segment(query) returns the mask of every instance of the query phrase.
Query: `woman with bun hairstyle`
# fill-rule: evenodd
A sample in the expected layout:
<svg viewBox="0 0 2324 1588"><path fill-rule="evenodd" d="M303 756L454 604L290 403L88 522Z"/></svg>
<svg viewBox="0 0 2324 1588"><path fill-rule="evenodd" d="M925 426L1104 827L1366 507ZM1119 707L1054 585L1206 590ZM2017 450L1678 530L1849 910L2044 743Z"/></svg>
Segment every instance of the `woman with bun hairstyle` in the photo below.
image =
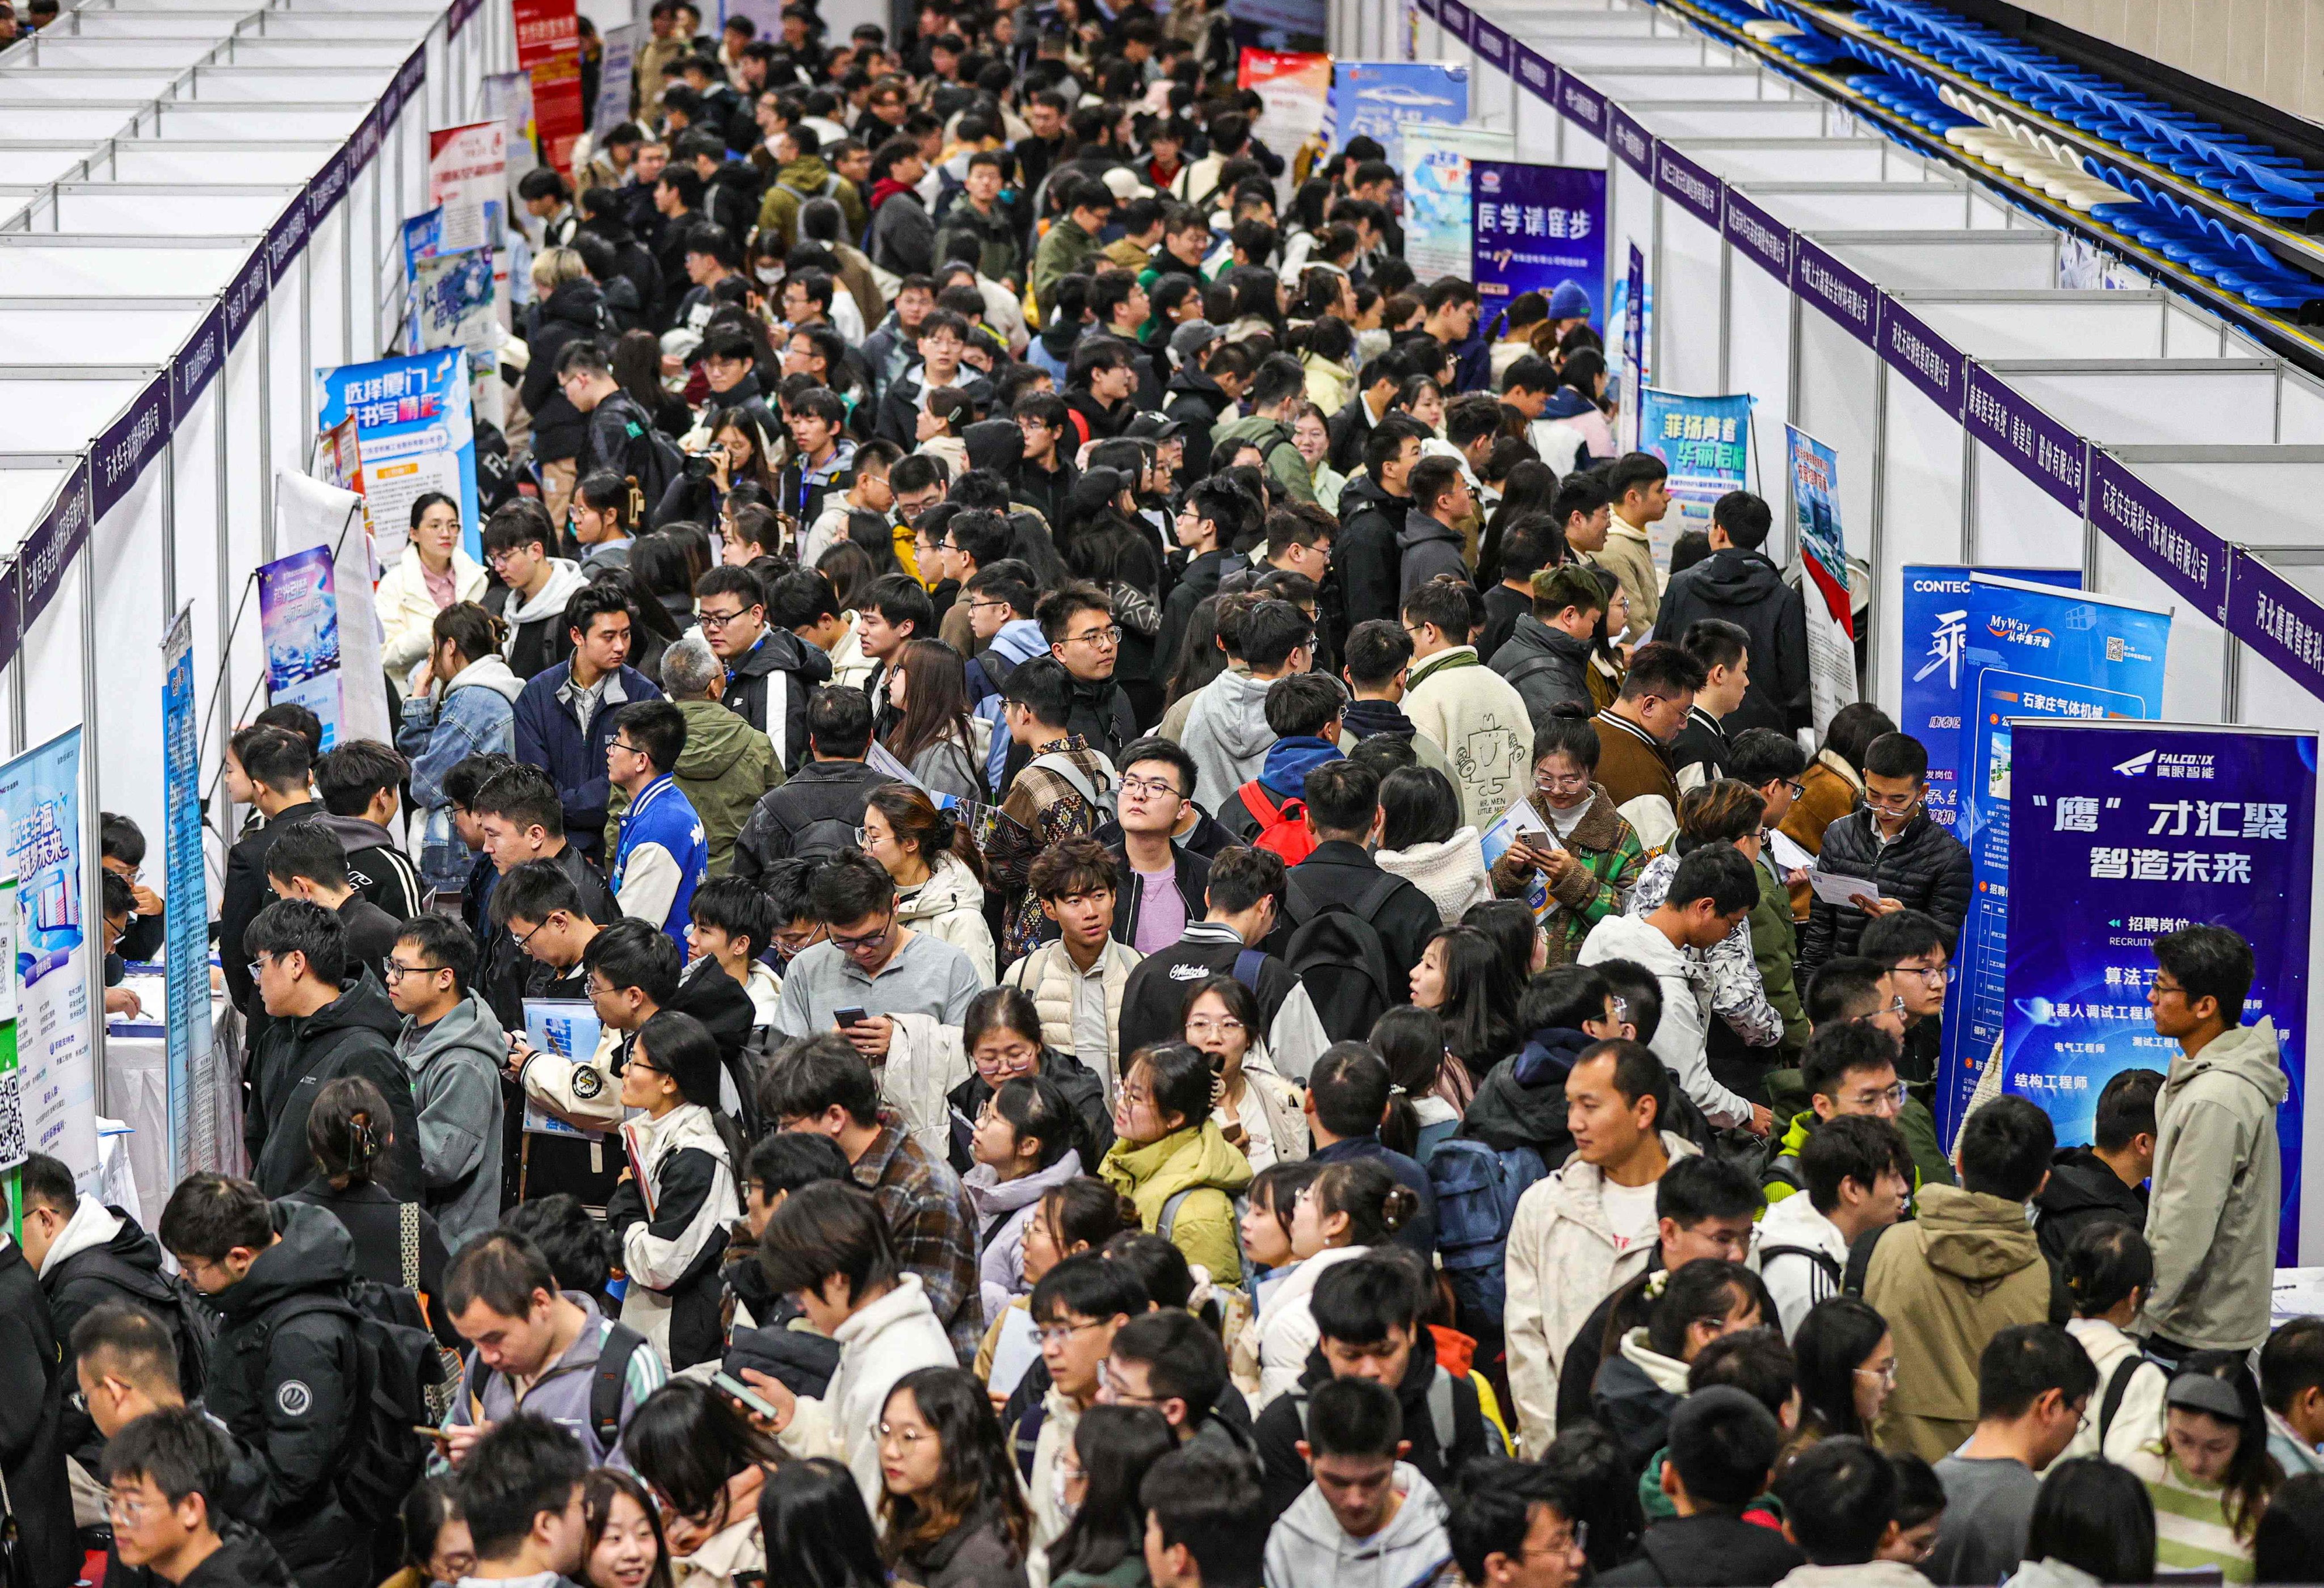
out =
<svg viewBox="0 0 2324 1588"><path fill-rule="evenodd" d="M1536 886L1544 887L1553 907L1543 920L1550 965L1572 963L1590 930L1609 915L1619 914L1645 864L1645 851L1637 835L1594 778L1601 748L1590 707L1568 701L1536 720L1532 790L1526 802L1554 836L1514 844L1490 868L1491 885L1498 898L1527 897Z"/></svg>
<svg viewBox="0 0 2324 1588"><path fill-rule="evenodd" d="M433 615L429 650L411 679L395 744L410 762L411 800L421 815L422 836L420 869L424 888L458 892L473 867L474 853L455 833L443 780L452 769L471 755L513 753L513 706L523 686L500 652L509 629L504 622L474 601L461 601Z"/></svg>
<svg viewBox="0 0 2324 1588"><path fill-rule="evenodd" d="M1101 1177L1130 1195L1145 1227L1165 1235L1213 1281L1223 1286L1239 1285L1242 1279L1234 1200L1249 1184L1253 1175L1247 1157L1228 1141L1212 1118L1215 1076L1209 1055L1185 1043L1161 1043L1139 1049L1128 1059L1114 1101L1115 1143L1100 1166Z"/></svg>
<svg viewBox="0 0 2324 1588"><path fill-rule="evenodd" d="M1296 1388L1321 1337L1310 1306L1314 1287L1324 1270L1388 1242L1418 1211L1417 1193L1399 1183L1375 1160L1359 1159L1329 1163L1298 1196L1293 1210L1290 1245L1296 1265L1271 1292L1259 1317L1259 1393L1253 1402L1254 1415L1278 1395Z"/></svg>
<svg viewBox="0 0 2324 1588"><path fill-rule="evenodd" d="M428 1300L428 1313L440 1343L455 1350L466 1349L441 1306L441 1273L449 1257L436 1220L416 1202L402 1201L376 1181L396 1140L391 1105L376 1084L361 1076L345 1076L327 1083L317 1094L307 1122L307 1142L317 1176L288 1198L325 1208L337 1217L354 1241L357 1277L385 1286L405 1288Z"/></svg>
<svg viewBox="0 0 2324 1588"><path fill-rule="evenodd" d="M1138 1208L1128 1196L1102 1179L1086 1175L1045 1191L1019 1235L1019 1270L1006 1310L991 1317L973 1364L976 1372L997 1397L1012 1393L1028 1376L1046 1386L1046 1376L1039 1364L1039 1341L1030 1329L1026 1308L1030 1291L1051 1269L1068 1257L1102 1250L1116 1235L1141 1229ZM1039 1393L1022 1397L1026 1404L1038 1404ZM1004 1420L1013 1429L1014 1413Z"/></svg>
<svg viewBox="0 0 2324 1588"><path fill-rule="evenodd" d="M416 497L410 511L410 539L403 555L383 573L374 596L383 634L382 663L400 693L408 689L410 671L430 653L432 623L438 613L458 603L482 603L488 585L485 569L464 549L459 504L445 493L429 491Z"/></svg>
<svg viewBox="0 0 2324 1588"><path fill-rule="evenodd" d="M897 885L897 919L901 924L954 945L967 955L982 982L995 979L995 946L984 913L983 862L967 833L949 810L939 809L926 792L901 782L876 788L868 801L859 838L865 852L880 862Z"/></svg>

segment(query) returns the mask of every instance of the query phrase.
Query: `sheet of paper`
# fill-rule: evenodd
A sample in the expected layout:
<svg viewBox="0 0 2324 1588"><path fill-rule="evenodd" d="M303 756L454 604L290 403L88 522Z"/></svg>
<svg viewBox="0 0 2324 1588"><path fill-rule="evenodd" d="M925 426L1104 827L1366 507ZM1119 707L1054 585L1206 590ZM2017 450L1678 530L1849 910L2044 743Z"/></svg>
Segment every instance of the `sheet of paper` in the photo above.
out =
<svg viewBox="0 0 2324 1588"><path fill-rule="evenodd" d="M1815 896L1836 907L1859 909L1853 901L1857 896L1878 897L1877 886L1868 879L1811 869L1808 880Z"/></svg>
<svg viewBox="0 0 2324 1588"><path fill-rule="evenodd" d="M1817 864L1817 858L1779 829L1770 829L1766 840L1769 852L1779 869L1787 873L1794 870L1814 870Z"/></svg>

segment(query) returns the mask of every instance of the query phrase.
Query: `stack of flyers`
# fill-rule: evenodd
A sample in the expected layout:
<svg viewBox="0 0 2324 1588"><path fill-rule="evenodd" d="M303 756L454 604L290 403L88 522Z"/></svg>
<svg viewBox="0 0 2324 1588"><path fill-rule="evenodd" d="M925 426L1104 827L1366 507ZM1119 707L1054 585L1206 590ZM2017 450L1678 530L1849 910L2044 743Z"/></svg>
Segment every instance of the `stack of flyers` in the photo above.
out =
<svg viewBox="0 0 2324 1588"><path fill-rule="evenodd" d="M1521 837L1542 839L1557 847L1554 834L1526 799L1523 799L1489 826L1481 836L1482 854L1489 871ZM1545 878L1536 871L1529 880L1526 896L1534 909L1537 919L1545 919L1554 906Z"/></svg>

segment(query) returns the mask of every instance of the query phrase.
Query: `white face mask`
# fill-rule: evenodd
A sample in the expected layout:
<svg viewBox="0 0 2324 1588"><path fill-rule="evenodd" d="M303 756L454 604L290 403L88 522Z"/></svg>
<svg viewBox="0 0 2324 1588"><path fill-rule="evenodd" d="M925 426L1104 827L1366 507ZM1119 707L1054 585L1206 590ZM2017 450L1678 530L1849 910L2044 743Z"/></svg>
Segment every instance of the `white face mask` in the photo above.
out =
<svg viewBox="0 0 2324 1588"><path fill-rule="evenodd" d="M770 286L779 285L784 280L786 272L782 266L761 266L756 272L757 278L764 284Z"/></svg>

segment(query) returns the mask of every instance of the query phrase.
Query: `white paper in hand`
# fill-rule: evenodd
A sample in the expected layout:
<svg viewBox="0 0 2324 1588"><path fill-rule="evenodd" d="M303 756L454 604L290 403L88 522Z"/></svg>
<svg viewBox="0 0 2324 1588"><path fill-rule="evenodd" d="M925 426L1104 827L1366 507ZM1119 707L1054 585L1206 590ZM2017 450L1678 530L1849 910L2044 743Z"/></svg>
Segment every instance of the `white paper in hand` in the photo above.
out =
<svg viewBox="0 0 2324 1588"><path fill-rule="evenodd" d="M1766 836L1768 852L1779 869L1786 874L1794 870L1815 870L1818 859L1780 829L1770 829Z"/></svg>
<svg viewBox="0 0 2324 1588"><path fill-rule="evenodd" d="M1876 899L1879 896L1877 885L1869 879L1813 869L1809 872L1808 881L1816 897L1835 907L1861 909L1855 900L1858 896Z"/></svg>

